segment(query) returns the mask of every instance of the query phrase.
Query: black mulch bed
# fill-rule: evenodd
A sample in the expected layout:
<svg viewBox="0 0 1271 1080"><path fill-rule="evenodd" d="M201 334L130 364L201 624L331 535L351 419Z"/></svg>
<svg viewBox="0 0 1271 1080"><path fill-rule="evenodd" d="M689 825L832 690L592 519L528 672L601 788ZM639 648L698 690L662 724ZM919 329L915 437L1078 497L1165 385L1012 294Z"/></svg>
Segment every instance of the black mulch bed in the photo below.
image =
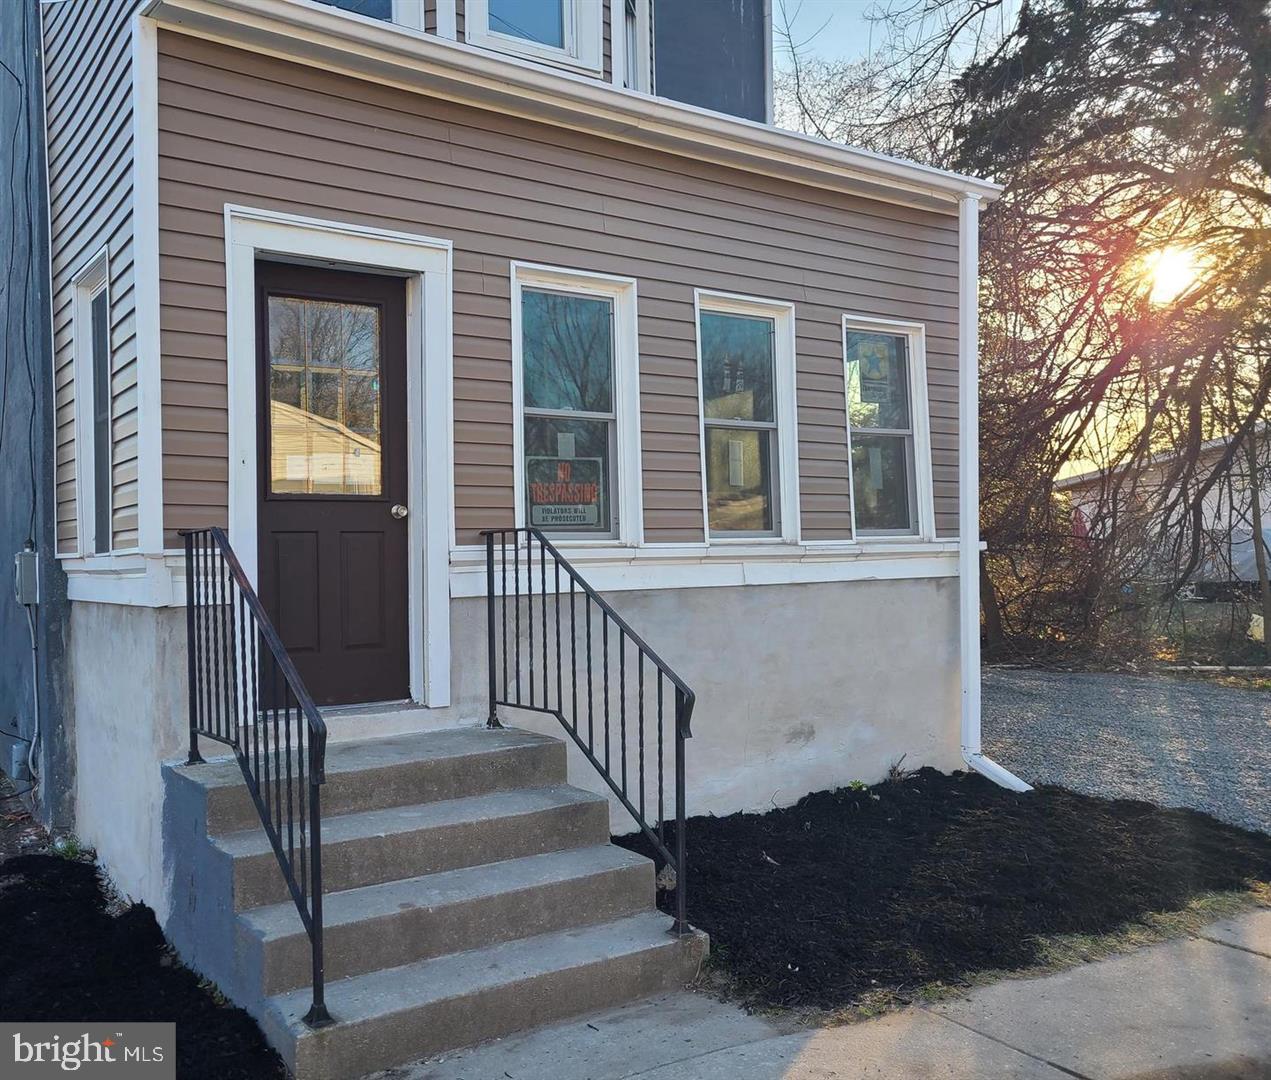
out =
<svg viewBox="0 0 1271 1080"><path fill-rule="evenodd" d="M933 982L958 985L977 972L1026 969L1042 961L1036 935L1108 933L1153 913L1179 910L1200 893L1246 889L1253 882L1271 882L1271 836L1241 830L1191 810L1167 810L1142 802L1098 799L1048 785L1025 795L1013 794L976 775L923 771L867 789L813 793L792 807L759 814L691 818L687 827L689 921L711 935L713 950L742 999L759 1006L834 1008L848 1007L876 991L909 992ZM651 849L641 835L617 841L648 855ZM663 894L659 902L670 912L674 894Z"/></svg>
<svg viewBox="0 0 1271 1080"><path fill-rule="evenodd" d="M109 912L93 865L48 855L27 855L0 862L0 1018L35 1021L176 1021L178 1077L182 1080L261 1080L287 1077L280 1059L268 1048L254 1021L243 1010L219 1004L210 992L200 987L198 977L171 957L151 909L136 904L116 916Z"/></svg>

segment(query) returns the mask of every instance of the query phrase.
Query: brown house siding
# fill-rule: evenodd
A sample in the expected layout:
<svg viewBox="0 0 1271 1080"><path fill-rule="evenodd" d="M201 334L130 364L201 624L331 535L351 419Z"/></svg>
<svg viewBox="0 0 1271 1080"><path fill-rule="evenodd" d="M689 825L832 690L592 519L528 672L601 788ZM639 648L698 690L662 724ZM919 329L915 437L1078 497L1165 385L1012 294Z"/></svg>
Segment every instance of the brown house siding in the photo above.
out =
<svg viewBox="0 0 1271 1080"><path fill-rule="evenodd" d="M109 252L110 339L112 366L111 440L112 448L112 546L118 550L137 546L137 379L132 228L131 129L131 14L138 0L102 0L96 3L46 5L43 10L52 274L56 450L57 551L74 552L78 546L77 523L73 317L73 278L103 245Z"/></svg>
<svg viewBox="0 0 1271 1080"><path fill-rule="evenodd" d="M232 202L443 237L454 241L455 479L459 543L473 543L480 528L509 524L513 513L509 260L516 259L638 278L645 525L649 542L692 542L702 537L693 290L697 287L796 302L802 527L806 539L840 539L850 532L840 319L842 312L926 321L938 524L941 535L956 531L956 219L813 189L423 97L166 32L160 34L160 225L166 530L171 544L177 528L225 519L227 498L223 206Z"/></svg>

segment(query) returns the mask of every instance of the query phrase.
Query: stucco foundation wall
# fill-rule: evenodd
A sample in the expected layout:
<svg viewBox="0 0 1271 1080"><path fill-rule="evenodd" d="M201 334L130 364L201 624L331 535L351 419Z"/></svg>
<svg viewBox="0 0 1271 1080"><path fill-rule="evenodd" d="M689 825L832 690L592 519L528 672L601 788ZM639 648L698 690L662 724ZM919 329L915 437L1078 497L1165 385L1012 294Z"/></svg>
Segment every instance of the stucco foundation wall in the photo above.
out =
<svg viewBox="0 0 1271 1080"><path fill-rule="evenodd" d="M687 760L688 812L720 814L792 804L809 791L880 779L893 762L950 770L960 767L957 577L925 579L618 592L607 599L683 676L699 695ZM175 850L165 850L165 792L162 763L183 760L186 750L185 611L75 602L71 611L70 653L77 736L76 829L122 892L153 907L163 926L171 928ZM421 718L420 728L482 723L486 714L486 610L484 598L451 601L453 706ZM646 798L650 819L656 815L655 683L646 671ZM638 800L637 677L627 668L629 791ZM560 737L564 735L554 717L508 708L503 722ZM570 781L605 794L594 769L571 746ZM666 811L673 814L671 696L667 693L665 757L667 770ZM621 766L617 697L611 698L611 762ZM616 833L631 831L630 817L614 801L612 821ZM189 842L169 824L169 846ZM602 707L597 700L595 715L599 747ZM610 653L616 696L616 650ZM225 752L207 743L205 755Z"/></svg>
<svg viewBox="0 0 1271 1080"><path fill-rule="evenodd" d="M698 697L687 761L688 812L721 814L791 804L808 792L882 778L891 764L903 758L906 769L929 765L947 771L961 767L959 743L960 696L956 577L943 578L624 592L607 599L692 686ZM458 714L481 717L485 710L485 601L464 599L452 602L453 691ZM503 722L551 734L563 734L555 717L508 709ZM628 776L635 777L639 751L633 716L636 693L628 654ZM604 786L581 754L571 748L570 782L601 792ZM611 762L620 762L616 697L611 699ZM616 832L629 831L629 818L615 801L613 823ZM646 736L646 767L651 775L656 743ZM646 714L651 716L652 685L646 672ZM669 769L673 745L667 728L666 756ZM611 652L612 680L616 687L616 659ZM593 655L600 653L597 629ZM597 732L603 710L596 708Z"/></svg>
<svg viewBox="0 0 1271 1080"><path fill-rule="evenodd" d="M182 759L187 744L184 609L157 609L83 602L71 604L70 664L76 725L76 831L82 840L97 850L101 864L120 891L153 907L162 923L167 917L169 891L164 872L162 825L164 791L161 762Z"/></svg>

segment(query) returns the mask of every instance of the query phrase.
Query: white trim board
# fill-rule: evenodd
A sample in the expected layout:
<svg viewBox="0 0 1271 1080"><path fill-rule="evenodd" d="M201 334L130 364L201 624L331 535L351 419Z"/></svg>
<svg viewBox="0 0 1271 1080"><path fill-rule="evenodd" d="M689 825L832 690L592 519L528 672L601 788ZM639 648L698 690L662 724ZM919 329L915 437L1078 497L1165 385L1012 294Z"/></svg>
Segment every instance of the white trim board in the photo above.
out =
<svg viewBox="0 0 1271 1080"><path fill-rule="evenodd" d="M958 567L957 550L936 550L911 554L861 552L828 558L791 557L770 559L720 557L716 554L678 557L658 556L589 561L582 565L571 551L570 558L585 575L589 585L600 592L642 591L878 580L898 580L957 577ZM483 558L467 563L457 563L451 568L450 587L452 598L486 596L486 570Z"/></svg>
<svg viewBox="0 0 1271 1080"><path fill-rule="evenodd" d="M407 349L409 524L409 593L411 694L419 703L435 707L450 704L450 641L447 566L452 535L452 449L450 406L452 375L452 251L450 241L227 204L225 208L229 437L229 538L251 583L257 583L257 388L255 263L259 255L296 258L344 269L397 273L407 279Z"/></svg>
<svg viewBox="0 0 1271 1080"><path fill-rule="evenodd" d="M958 542L944 540L933 543L870 545L838 544L833 551L809 542L797 547L773 546L744 550L738 547L706 549L699 545L629 548L576 548L567 554L593 587L605 592L658 590L839 581L898 580L954 577L958 572ZM69 600L147 607L183 607L185 603L185 566L183 552L169 551L160 556L129 553L68 560L62 564L67 574ZM448 576L448 592L455 599L485 595L485 548L473 545L453 548Z"/></svg>
<svg viewBox="0 0 1271 1080"><path fill-rule="evenodd" d="M135 14L132 25L132 195L137 373L138 549L145 553L160 553L164 546L159 240L157 27L154 21Z"/></svg>
<svg viewBox="0 0 1271 1080"><path fill-rule="evenodd" d="M438 4L439 33L431 36L381 20L364 19L311 0L146 0L143 11L171 30L411 91L531 120L589 132L630 145L638 145L836 191L953 214L959 197L969 192L990 200L1000 195L1000 185L707 110L619 88L605 82L449 40L440 26L444 8Z"/></svg>

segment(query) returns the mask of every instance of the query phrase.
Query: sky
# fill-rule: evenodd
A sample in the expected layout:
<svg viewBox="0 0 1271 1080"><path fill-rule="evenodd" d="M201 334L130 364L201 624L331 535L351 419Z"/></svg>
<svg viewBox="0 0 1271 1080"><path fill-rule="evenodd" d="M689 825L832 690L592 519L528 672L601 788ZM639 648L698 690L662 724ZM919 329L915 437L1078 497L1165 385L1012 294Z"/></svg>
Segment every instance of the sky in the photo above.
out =
<svg viewBox="0 0 1271 1080"><path fill-rule="evenodd" d="M889 7L910 7L915 0L773 0L774 20L778 27L783 24L782 7L790 19L795 40L807 54L830 60L854 60L867 58L871 51L886 47L886 28L868 18L884 13ZM1000 12L1003 19L1011 20L1018 11L1020 0L1004 0ZM782 66L781 43L778 36L776 62Z"/></svg>
<svg viewBox="0 0 1271 1080"><path fill-rule="evenodd" d="M791 22L796 42L806 42L807 53L827 59L858 59L866 57L872 44L875 48L881 45L882 31L867 20L866 15L879 13L884 6L879 0L774 0L774 18L778 26L782 25L782 6Z"/></svg>

